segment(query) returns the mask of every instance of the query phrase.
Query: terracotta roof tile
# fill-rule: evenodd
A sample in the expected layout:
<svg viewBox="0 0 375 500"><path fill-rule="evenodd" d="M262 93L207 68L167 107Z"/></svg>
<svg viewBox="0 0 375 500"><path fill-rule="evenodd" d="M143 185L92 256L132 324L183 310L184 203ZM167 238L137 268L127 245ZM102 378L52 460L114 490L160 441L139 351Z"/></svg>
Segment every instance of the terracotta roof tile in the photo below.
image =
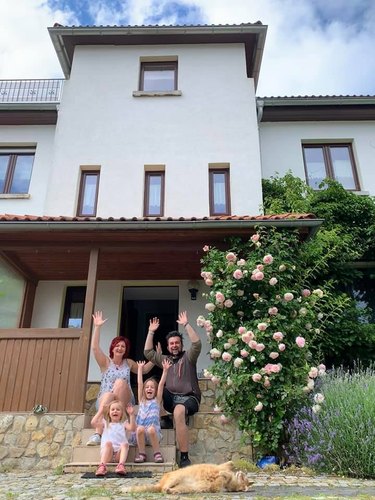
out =
<svg viewBox="0 0 375 500"><path fill-rule="evenodd" d="M118 218L112 217L105 218L99 217L79 217L57 216L43 216L27 215L5 214L0 214L0 222L86 222L107 222L135 222L174 221L184 221L188 222L197 221L207 221L211 220L222 221L259 221L282 220L307 220L316 219L316 215L309 213L282 213L284 214L264 215L256 215L252 216L248 215L239 216L235 215L229 216L197 217L180 217L176 218L168 217L122 217Z"/></svg>

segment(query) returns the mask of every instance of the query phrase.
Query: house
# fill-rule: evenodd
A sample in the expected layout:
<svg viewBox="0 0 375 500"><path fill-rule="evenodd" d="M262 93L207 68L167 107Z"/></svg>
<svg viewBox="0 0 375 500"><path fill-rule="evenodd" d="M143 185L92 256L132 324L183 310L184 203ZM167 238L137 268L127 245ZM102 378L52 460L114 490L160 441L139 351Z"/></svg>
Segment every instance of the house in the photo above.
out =
<svg viewBox="0 0 375 500"><path fill-rule="evenodd" d="M348 189L375 194L375 175L373 167L375 99L371 97L256 98L256 90L268 26L259 23L218 26L65 27L58 25L48 29L65 77L61 80L0 81L0 411L28 411L37 403L57 412L83 412L87 383L100 380L99 368L90 356L91 315L94 310L103 310L108 320L102 330L101 344L105 350L111 338L121 333L131 339L133 359L141 359L149 318L159 316L162 325L155 341L162 340L166 332L175 328L178 311L186 309L192 320L204 312L204 286L199 274L203 245L224 246L227 236L249 237L257 224L298 228L305 238L322 224L312 214L265 216L261 212L262 194L261 179L291 169L314 185L326 174L339 177ZM203 348L198 367L200 374L209 364L207 341L202 333Z"/></svg>

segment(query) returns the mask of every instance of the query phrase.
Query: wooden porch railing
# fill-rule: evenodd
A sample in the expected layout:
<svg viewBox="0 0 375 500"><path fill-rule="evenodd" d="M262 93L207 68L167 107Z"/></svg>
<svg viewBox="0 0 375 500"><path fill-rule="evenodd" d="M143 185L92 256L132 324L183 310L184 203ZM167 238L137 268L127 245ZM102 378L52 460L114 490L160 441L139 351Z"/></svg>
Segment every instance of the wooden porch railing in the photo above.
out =
<svg viewBox="0 0 375 500"><path fill-rule="evenodd" d="M84 361L79 359L82 345L83 329L0 329L0 412L30 412L36 404L41 404L47 407L49 411L81 413L83 409L83 399L82 386L80 365Z"/></svg>

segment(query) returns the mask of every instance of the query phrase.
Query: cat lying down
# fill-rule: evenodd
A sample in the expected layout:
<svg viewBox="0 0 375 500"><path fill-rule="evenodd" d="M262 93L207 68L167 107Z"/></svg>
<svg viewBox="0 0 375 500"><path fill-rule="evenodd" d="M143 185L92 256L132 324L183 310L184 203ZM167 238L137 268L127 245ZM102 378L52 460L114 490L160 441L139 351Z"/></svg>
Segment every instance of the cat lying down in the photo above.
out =
<svg viewBox="0 0 375 500"><path fill-rule="evenodd" d="M230 461L220 465L208 464L198 464L175 470L164 474L158 483L141 486L137 486L127 490L129 492L159 492L171 494L210 492L214 493L222 491L236 492L239 491L246 491L253 482L248 480L244 473L240 471L237 472L233 471L233 462Z"/></svg>

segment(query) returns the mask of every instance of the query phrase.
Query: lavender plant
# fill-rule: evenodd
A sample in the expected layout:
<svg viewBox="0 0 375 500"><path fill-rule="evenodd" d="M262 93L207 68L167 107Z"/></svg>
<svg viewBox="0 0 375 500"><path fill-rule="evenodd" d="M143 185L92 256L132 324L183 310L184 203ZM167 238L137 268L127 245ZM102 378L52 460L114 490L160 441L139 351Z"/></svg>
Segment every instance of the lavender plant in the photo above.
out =
<svg viewBox="0 0 375 500"><path fill-rule="evenodd" d="M324 399L314 411L311 405L300 410L288 424L289 443L286 450L290 462L308 466L322 472L366 478L375 478L375 364L364 370L359 367L349 373L339 369L333 370L322 380L319 389L320 393L324 395Z"/></svg>

